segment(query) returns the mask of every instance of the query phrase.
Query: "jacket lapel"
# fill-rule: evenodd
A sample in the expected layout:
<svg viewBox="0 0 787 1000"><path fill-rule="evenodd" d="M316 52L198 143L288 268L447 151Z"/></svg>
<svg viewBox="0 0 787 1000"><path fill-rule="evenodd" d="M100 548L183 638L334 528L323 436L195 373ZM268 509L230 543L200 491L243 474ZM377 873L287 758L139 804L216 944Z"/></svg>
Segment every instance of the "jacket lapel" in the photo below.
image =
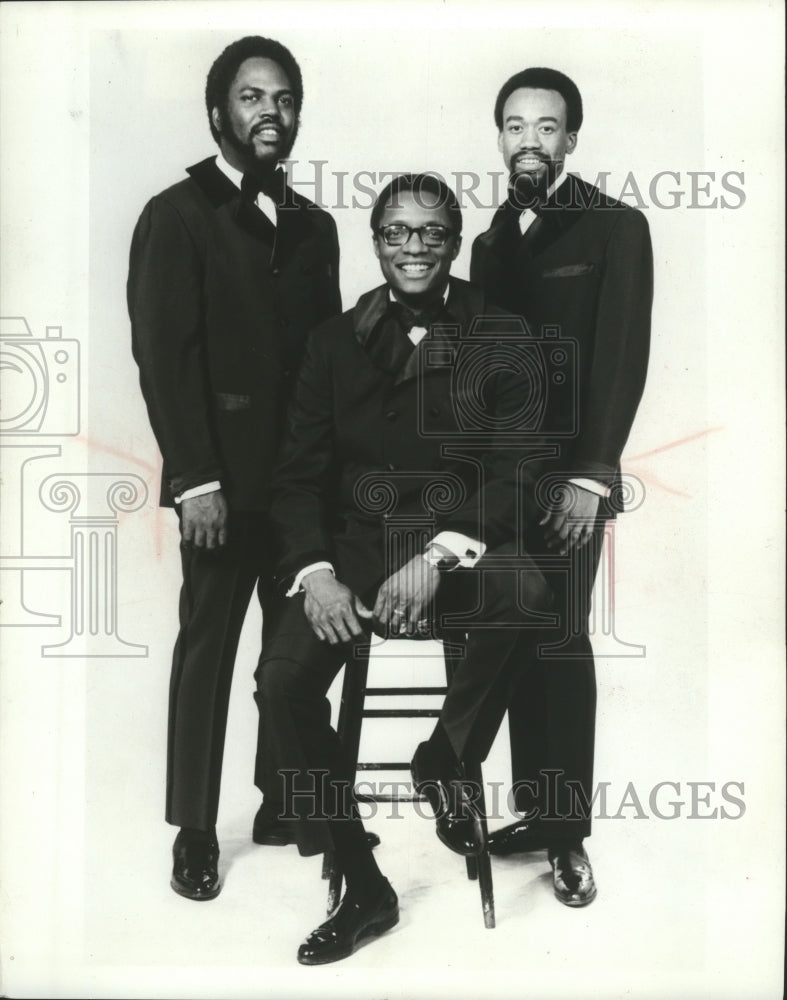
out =
<svg viewBox="0 0 787 1000"><path fill-rule="evenodd" d="M385 321L388 312L389 288L383 285L361 296L353 312L353 328L355 336L371 362L378 368L395 375L394 385L398 386L422 374L429 375L430 366L426 365L425 351L442 348L439 367L435 371L445 371L455 359L460 339L470 329L475 318L483 315L484 299L483 292L466 282L450 277L445 320L432 325L427 334L409 354L403 365L393 336Z"/></svg>
<svg viewBox="0 0 787 1000"><path fill-rule="evenodd" d="M483 314L484 296L480 291L467 283L451 278L449 282L449 290L445 309L446 315L444 320L432 324L426 335L410 354L404 366L398 372L395 381L397 386L418 376L427 376L433 373L443 374L452 370L461 338L467 336L475 319Z"/></svg>
<svg viewBox="0 0 787 1000"><path fill-rule="evenodd" d="M592 202L592 190L573 175L569 174L565 183L560 186L546 202L542 211L543 226L537 242L532 249L531 258L537 257L544 253L559 239L572 228ZM507 200L496 212L489 229L477 237L476 243L485 255L490 254L498 260L505 262L509 258L512 239L516 237L517 213ZM499 265L493 265L493 272L499 272Z"/></svg>
<svg viewBox="0 0 787 1000"><path fill-rule="evenodd" d="M240 226L246 231L274 249L274 259L278 261L286 260L305 238L314 233L315 227L308 213L308 203L294 192L292 188L284 184L281 198L274 199L277 203L277 223L275 227L265 213L243 199L240 190L217 166L215 157L210 157L187 169L187 173L194 179L214 208L230 205Z"/></svg>

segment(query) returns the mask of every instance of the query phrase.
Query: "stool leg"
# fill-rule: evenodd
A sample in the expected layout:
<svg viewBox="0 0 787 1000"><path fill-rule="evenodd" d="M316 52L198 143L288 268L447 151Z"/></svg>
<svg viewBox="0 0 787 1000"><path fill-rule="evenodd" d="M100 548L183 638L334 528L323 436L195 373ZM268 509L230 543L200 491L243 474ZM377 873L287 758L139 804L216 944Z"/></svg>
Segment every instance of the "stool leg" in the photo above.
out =
<svg viewBox="0 0 787 1000"><path fill-rule="evenodd" d="M494 895L490 855L486 847L480 856L465 858L468 879L479 882L485 928L492 930L495 926ZM465 633L448 631L443 634L445 668L447 684L450 688L460 655L460 651L466 638ZM488 836L485 799L481 764L467 766L465 772L467 779L479 789L477 804L481 812L483 836L486 842Z"/></svg>
<svg viewBox="0 0 787 1000"><path fill-rule="evenodd" d="M327 905L327 915L329 916L335 910L339 903L341 896L343 877L342 873L334 863L329 878L329 887Z"/></svg>
<svg viewBox="0 0 787 1000"><path fill-rule="evenodd" d="M495 928L495 917L493 883L491 865L491 859L487 846L478 857L466 858L468 878L478 880L481 897L483 915L485 927L489 929ZM466 775L468 779L479 791L477 802L481 815L481 822L485 843L488 836L486 814L485 798L482 771L479 763L466 768Z"/></svg>
<svg viewBox="0 0 787 1000"><path fill-rule="evenodd" d="M368 672L368 656L360 655L351 659L345 664L341 698L337 724L337 733L345 748L350 764L353 783L354 782L359 749L366 687ZM342 889L343 877L336 864L333 852L325 852L323 856L322 878L329 881L327 911L329 915L339 903Z"/></svg>
<svg viewBox="0 0 787 1000"><path fill-rule="evenodd" d="M495 929L495 917L493 885L491 867L491 859L487 849L478 859L478 879L480 888L484 923L487 929Z"/></svg>

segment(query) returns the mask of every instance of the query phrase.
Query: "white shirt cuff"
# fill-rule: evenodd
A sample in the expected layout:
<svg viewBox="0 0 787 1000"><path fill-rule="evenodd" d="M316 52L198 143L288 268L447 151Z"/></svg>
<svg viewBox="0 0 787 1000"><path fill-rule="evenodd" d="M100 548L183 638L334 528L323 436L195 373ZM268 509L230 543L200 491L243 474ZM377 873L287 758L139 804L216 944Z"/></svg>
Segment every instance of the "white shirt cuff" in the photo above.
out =
<svg viewBox="0 0 787 1000"><path fill-rule="evenodd" d="M595 480L583 478L571 478L569 482L597 495L608 499L612 491L603 484Z"/></svg>
<svg viewBox="0 0 787 1000"><path fill-rule="evenodd" d="M193 498L221 490L221 483L218 481L212 481L186 490L181 494L173 499L177 505L184 500Z"/></svg>
<svg viewBox="0 0 787 1000"><path fill-rule="evenodd" d="M308 565L298 572L290 589L287 591L286 596L289 597L296 595L301 589L302 582L306 576L315 571L323 569L328 569L331 573L335 575L334 569L331 562L321 561Z"/></svg>
<svg viewBox="0 0 787 1000"><path fill-rule="evenodd" d="M466 568L473 568L486 551L486 546L483 542L476 540L457 532L445 531L438 533L426 547L434 543L444 547L459 559L458 567Z"/></svg>

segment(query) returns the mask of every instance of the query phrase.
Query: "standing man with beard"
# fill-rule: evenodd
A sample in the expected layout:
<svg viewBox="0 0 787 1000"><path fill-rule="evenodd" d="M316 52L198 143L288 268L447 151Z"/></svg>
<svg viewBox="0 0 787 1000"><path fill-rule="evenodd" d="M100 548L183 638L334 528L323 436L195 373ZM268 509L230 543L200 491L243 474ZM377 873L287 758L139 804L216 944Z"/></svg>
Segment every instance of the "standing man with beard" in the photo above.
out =
<svg viewBox="0 0 787 1000"><path fill-rule="evenodd" d="M143 210L132 239L128 287L133 349L151 424L163 457L161 505L177 508L180 523L183 582L180 598L180 629L174 652L170 688L166 809L166 821L180 828L173 849L172 889L197 901L215 897L220 890L216 822L230 685L239 636L255 585L267 627L274 608L268 510L271 475L285 409L308 331L341 310L338 275L339 252L335 223L329 215L291 190L278 163L289 155L297 134L303 95L301 71L290 51L275 40L254 36L231 43L211 66L205 91L209 125L220 152L187 169L188 176L152 199ZM278 804L267 801L254 820L254 840L264 843L287 843L288 831L277 824ZM258 741L255 781L261 789L270 788L262 728Z"/></svg>
<svg viewBox="0 0 787 1000"><path fill-rule="evenodd" d="M508 711L517 810L526 814L523 820L490 836L490 851L501 855L547 847L557 899L570 906L584 906L596 896L596 886L583 840L590 833L596 693L593 655L588 633L591 594L604 537L606 520L620 511L620 460L644 387L648 360L652 295L652 250L645 216L563 170L566 156L574 152L583 115L580 91L566 75L553 69L529 68L510 78L499 92L494 111L499 147L510 175L508 199L472 248L471 280L482 287L492 301L526 318L535 336L555 335L574 343L575 406L556 405L556 397L548 398L544 429L556 452L549 479L555 501L541 520L546 544L558 557L553 574L547 574L561 615L558 627L521 639L522 674Z"/></svg>

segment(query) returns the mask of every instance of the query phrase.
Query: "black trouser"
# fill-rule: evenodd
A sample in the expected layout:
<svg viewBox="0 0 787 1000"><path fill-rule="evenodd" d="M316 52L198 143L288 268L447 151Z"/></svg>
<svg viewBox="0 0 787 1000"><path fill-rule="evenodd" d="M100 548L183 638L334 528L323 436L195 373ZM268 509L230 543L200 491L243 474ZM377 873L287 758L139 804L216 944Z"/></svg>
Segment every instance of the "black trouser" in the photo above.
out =
<svg viewBox="0 0 787 1000"><path fill-rule="evenodd" d="M562 566L544 573L555 595L559 620L555 626L522 636L516 653L522 665L513 688L509 708L509 726L516 810L527 815L539 814L535 822L548 839L558 842L580 840L591 833L590 806L592 802L596 698L596 686L593 653L587 630L593 586L604 541L605 522L600 519L586 548L573 551Z"/></svg>
<svg viewBox="0 0 787 1000"><path fill-rule="evenodd" d="M174 651L170 686L169 709L166 820L172 824L206 830L216 824L230 687L239 639L251 596L256 587L267 631L276 601L272 580L273 561L270 550L270 528L266 517L260 514L231 512L228 543L223 549L211 551L181 545L183 580L179 604L180 628ZM258 748L258 761L265 755Z"/></svg>
<svg viewBox="0 0 787 1000"><path fill-rule="evenodd" d="M332 646L316 637L304 614L302 594L290 599L278 620L274 635L266 642L258 673L258 703L271 754L282 771L281 795L289 814L297 817L300 854L316 854L333 848L329 818L355 814L352 788L354 769L332 725L327 691L343 663L354 652L343 645ZM438 592L438 614L452 614L451 628L459 628L467 634L464 652L457 665L439 720L459 761L478 762L485 760L508 705L513 672L519 665L518 658L511 655L534 614L552 602L540 573L532 566L523 574L521 558L511 569L488 568L493 559L481 560L476 570L459 570L442 579ZM489 556L501 556L501 549Z"/></svg>

